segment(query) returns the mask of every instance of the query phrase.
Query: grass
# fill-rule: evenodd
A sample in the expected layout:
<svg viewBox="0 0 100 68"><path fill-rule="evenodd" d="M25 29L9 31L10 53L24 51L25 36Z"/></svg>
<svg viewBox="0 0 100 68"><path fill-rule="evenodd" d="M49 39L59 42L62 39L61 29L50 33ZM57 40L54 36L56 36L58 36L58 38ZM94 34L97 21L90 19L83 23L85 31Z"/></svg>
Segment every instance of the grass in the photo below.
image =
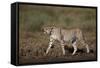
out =
<svg viewBox="0 0 100 68"><path fill-rule="evenodd" d="M72 60L71 61L77 60L79 60L78 57L87 57L88 55L88 58L84 58L83 60L87 60L91 58L92 59L93 59L97 56L95 55L96 49L96 9L90 8L85 8L61 7L42 6L24 5L20 5L19 8L19 40L19 57L20 63L35 63L35 61L39 62L43 62L43 61L47 62L50 61L46 59L53 58L57 57L55 58L64 57L62 58L67 60L65 61L70 61L71 58ZM44 26L54 26L68 29L69 28L80 28L82 30L84 35L85 35L85 39L86 41L89 45L90 49L94 50L93 51L92 54L86 55L88 54L78 52L76 56L75 55L76 59L73 59L74 56L71 56L71 52L70 51L69 52L67 47L65 47L67 55L65 56L62 55L62 51L60 47L58 42L55 42L54 46L55 47L51 49L48 55L44 55L46 50L48 46L49 40L49 36L42 33L41 28ZM43 60L38 61L39 58L48 58ZM66 57L67 57L70 56L68 60ZM73 48L70 49L73 51ZM35 60L36 59L38 60Z"/></svg>

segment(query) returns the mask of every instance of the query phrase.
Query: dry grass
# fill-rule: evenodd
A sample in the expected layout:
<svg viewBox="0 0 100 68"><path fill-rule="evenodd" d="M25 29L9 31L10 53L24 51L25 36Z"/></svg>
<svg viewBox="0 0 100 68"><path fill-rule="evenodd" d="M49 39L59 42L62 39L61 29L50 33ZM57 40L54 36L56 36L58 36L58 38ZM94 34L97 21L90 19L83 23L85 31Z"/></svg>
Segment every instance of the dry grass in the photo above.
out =
<svg viewBox="0 0 100 68"><path fill-rule="evenodd" d="M40 32L33 33L31 32L26 32L28 33L23 33L23 35L19 37L21 38L20 41L19 54L20 60L19 58L21 64L22 63L35 63L36 60L35 60L33 59L37 59L37 62L38 60L37 64L38 62L42 62L40 61L38 61L39 59L44 59L44 60L41 60L44 61L45 59L54 58L56 57L58 58L63 57L62 60L66 58L67 57L71 56L72 57L73 48L71 47L69 47L65 46L66 51L66 55L64 56L62 55L62 51L59 43L57 42L54 43L54 47L52 48L51 49L48 54L49 55L45 55L46 50L48 46L49 41L49 37ZM75 56L77 60L81 60L79 59L77 58L79 57L85 57L89 56L89 58L84 59L84 60L88 59L87 60L91 58L91 59L95 59L96 57L96 40L95 42L96 38L95 35L91 35L87 33L85 36L86 37L86 41L89 45L90 49L90 54L86 54L85 48L81 47L81 44L77 44L79 45L78 50ZM45 61L46 62L47 62L47 60ZM32 60L34 61L31 61Z"/></svg>

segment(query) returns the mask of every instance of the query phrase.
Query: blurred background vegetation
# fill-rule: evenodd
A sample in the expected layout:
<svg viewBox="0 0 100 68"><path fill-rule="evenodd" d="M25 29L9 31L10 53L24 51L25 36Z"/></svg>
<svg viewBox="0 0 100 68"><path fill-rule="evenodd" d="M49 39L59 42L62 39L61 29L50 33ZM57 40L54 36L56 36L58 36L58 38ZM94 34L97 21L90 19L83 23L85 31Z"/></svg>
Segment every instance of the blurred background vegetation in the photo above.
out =
<svg viewBox="0 0 100 68"><path fill-rule="evenodd" d="M19 10L19 16L20 26L21 30L32 31L32 32L37 31L39 31L40 30L42 26L52 26L53 24L58 27L69 28L75 28L75 27L90 31L94 31L95 29L93 28L96 28L96 9L92 8L87 8L71 7L63 7L47 6L41 6L37 5L39 6L33 5L20 5Z"/></svg>

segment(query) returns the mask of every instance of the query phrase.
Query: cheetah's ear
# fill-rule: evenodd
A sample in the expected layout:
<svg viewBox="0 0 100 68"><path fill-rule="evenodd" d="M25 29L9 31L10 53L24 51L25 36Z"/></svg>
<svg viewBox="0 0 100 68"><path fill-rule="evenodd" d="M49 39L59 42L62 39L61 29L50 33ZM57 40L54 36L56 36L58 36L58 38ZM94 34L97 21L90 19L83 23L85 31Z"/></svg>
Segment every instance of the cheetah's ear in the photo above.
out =
<svg viewBox="0 0 100 68"><path fill-rule="evenodd" d="M53 25L54 27L54 24Z"/></svg>
<svg viewBox="0 0 100 68"><path fill-rule="evenodd" d="M53 24L53 27L55 27L55 24Z"/></svg>

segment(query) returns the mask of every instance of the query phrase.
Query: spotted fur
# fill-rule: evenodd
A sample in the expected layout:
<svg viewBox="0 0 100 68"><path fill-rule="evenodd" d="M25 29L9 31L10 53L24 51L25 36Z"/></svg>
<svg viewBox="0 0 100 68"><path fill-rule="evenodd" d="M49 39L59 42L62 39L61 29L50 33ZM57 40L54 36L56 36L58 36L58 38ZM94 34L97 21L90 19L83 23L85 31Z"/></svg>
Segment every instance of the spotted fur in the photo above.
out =
<svg viewBox="0 0 100 68"><path fill-rule="evenodd" d="M71 42L74 49L73 53L71 54L74 55L75 54L77 50L77 45L76 44L79 40L82 44L82 45L86 47L87 51L88 54L89 52L89 48L87 43L85 43L85 41L83 37L82 30L78 29L63 29L55 27L46 27L42 30L44 30L44 33L48 34L50 39L48 49L47 47L46 53L47 55L49 51L52 46L52 45L55 41L56 40L60 42L62 49L63 55L65 55L65 49L64 48L65 42L69 42L70 41Z"/></svg>

